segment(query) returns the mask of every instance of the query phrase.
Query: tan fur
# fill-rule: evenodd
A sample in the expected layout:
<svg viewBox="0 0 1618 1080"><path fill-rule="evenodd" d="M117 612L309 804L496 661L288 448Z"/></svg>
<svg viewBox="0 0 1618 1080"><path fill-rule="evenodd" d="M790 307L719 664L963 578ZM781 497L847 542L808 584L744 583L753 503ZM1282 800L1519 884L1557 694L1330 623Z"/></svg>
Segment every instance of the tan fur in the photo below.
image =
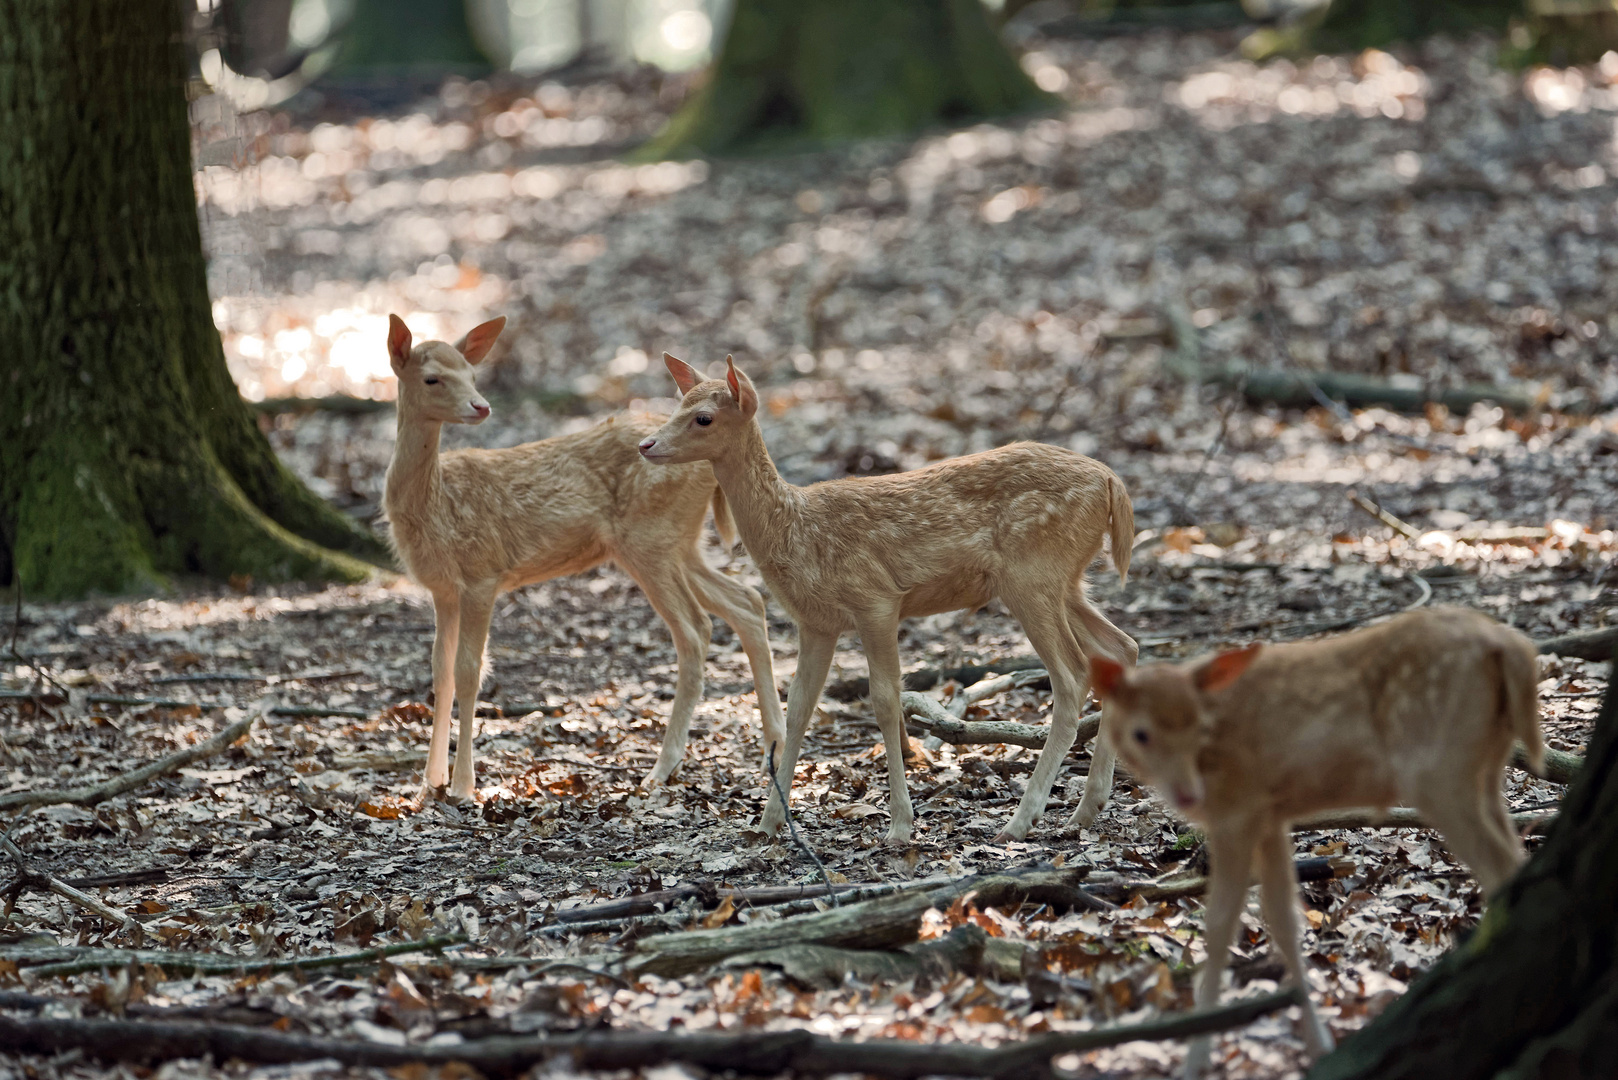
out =
<svg viewBox="0 0 1618 1080"><path fill-rule="evenodd" d="M1130 504L1121 482L1105 465L1080 455L1042 444L1020 443L895 475L839 480L800 488L784 483L774 468L755 418L758 397L746 377L733 369L729 381L705 381L673 356L665 359L685 395L678 413L640 447L648 460L664 462L710 461L750 554L799 629L798 673L789 691L786 743L778 776L789 790L806 727L820 694L840 631L858 629L870 668L872 704L885 740L890 786L891 842L908 842L913 816L905 786L897 629L901 618L979 607L998 595L1021 622L1051 673L1055 701L1052 730L1021 803L1002 835L1021 839L1042 811L1059 765L1073 742L1087 686L1088 656L1106 652L1133 663L1137 645L1084 599L1084 573L1111 531L1114 567L1126 573L1133 530ZM1111 788L1112 754L1099 745L1083 801L1070 824L1093 821ZM761 826L772 833L784 822L784 808L772 799Z"/></svg>
<svg viewBox="0 0 1618 1080"><path fill-rule="evenodd" d="M1255 862L1272 939L1294 980L1302 982L1298 912L1289 824L1324 810L1409 803L1442 832L1450 849L1470 867L1488 896L1508 879L1524 856L1501 793L1501 778L1515 738L1523 741L1534 764L1542 754L1537 709L1535 648L1525 636L1475 611L1439 607L1403 615L1380 625L1325 640L1254 648L1185 664L1156 664L1125 672L1103 661L1092 672L1104 703L1103 732L1131 771L1163 790L1190 819L1205 825L1210 866L1206 927L1209 960L1198 981L1197 1005L1204 1009L1217 1003L1220 978ZM1305 1033L1315 1054L1330 1048L1330 1037L1309 1008ZM1188 1056L1187 1075L1195 1076L1207 1058L1205 1040Z"/></svg>
<svg viewBox="0 0 1618 1080"><path fill-rule="evenodd" d="M700 464L669 470L654 469L641 460L636 448L661 419L637 414L616 416L586 431L505 449L438 452L443 422L480 422L489 410L474 386L468 346L480 360L505 320L482 325L458 347L433 341L411 347L409 333L396 318L389 348L399 382L397 441L383 500L396 550L413 577L433 594L435 613L433 668L435 715L427 769L427 784L439 788L449 781L448 746L452 700L459 700L460 726L450 797L474 797L473 721L494 597L512 588L614 562L633 577L672 632L678 653L678 678L669 725L648 785L667 780L683 757L694 707L701 697L711 612L732 625L752 665L766 744L781 741L784 721L775 687L762 596L708 567L699 550L703 519L711 503L723 535L730 521L709 467ZM492 325L486 344L473 337Z"/></svg>

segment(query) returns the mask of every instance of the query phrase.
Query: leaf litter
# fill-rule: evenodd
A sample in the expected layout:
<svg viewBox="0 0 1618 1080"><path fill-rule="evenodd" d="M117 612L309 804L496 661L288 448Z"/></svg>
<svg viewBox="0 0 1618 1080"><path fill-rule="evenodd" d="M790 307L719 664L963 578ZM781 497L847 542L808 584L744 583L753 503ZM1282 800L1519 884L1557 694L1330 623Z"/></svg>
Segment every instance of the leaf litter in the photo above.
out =
<svg viewBox="0 0 1618 1080"><path fill-rule="evenodd" d="M1569 409L1618 394L1610 163L1600 158L1618 105L1618 65L1506 75L1485 42L1436 40L1413 52L1248 65L1219 33L1083 42L1031 36L1024 64L1069 102L1063 116L763 162L627 166L575 151L653 130L680 93L643 73L595 83L454 83L402 116L283 113L241 116L259 163L198 173L219 323L234 374L248 396L389 394L378 325L390 310L446 338L495 310L516 318L488 380L494 419L445 434L449 445L501 446L576 429L621 406L669 408L670 387L654 360L665 347L704 366L733 351L765 392L764 431L784 475L797 482L910 467L1017 438L1043 438L1104 458L1130 484L1141 532L1129 585L1098 574L1092 595L1156 659L1375 618L1422 599L1480 607L1540 638L1613 623L1618 413ZM720 624L684 769L660 791L637 790L656 755L676 663L667 635L630 580L606 569L508 594L497 610L478 735L480 804L463 808L422 799L420 771L430 722L431 605L407 582L313 590L239 582L150 600L23 605L4 679L0 713L0 792L92 782L210 736L269 691L283 704L353 710L365 718L268 716L229 752L94 807L49 806L17 814L7 828L37 868L74 880L138 922L140 939L45 892L23 891L6 917L0 951L56 945L156 948L257 959L313 957L455 933L467 944L330 972L175 977L152 964L47 978L0 958L0 983L45 998L49 1014L200 1018L403 1044L600 1027L732 1031L804 1027L825 1035L995 1042L1189 1008L1189 969L1203 958L1199 899L1133 900L1106 911L954 904L923 917L924 942L972 925L1023 959L936 978L809 987L770 967L628 980L593 973L643 935L782 918L799 909L694 897L606 926L558 924L556 913L696 882L744 889L820 880L801 852L754 830L766 797L745 656ZM1097 826L1072 839L1053 833L1081 792L1087 754L1076 750L1029 842L993 845L1036 755L1016 746L915 746L916 843L887 850L880 740L864 701L827 698L811 730L793 793L796 820L836 882L901 884L1038 861L1090 867L1092 880L1170 880L1198 872L1198 837L1125 775ZM1400 829L1298 833L1297 856L1331 859L1333 876L1304 884L1311 985L1339 1037L1364 1023L1477 923L1477 888L1431 831ZM1162 371L1172 305L1191 311L1205 355L1419 381L1532 383L1550 408L1537 415L1284 411L1182 384ZM390 415L267 413L272 440L298 474L361 517L374 515L391 445ZM1017 624L996 606L910 622L900 637L906 668L947 668L1030 653ZM1547 744L1580 752L1607 680L1601 664L1546 656L1541 669ZM1225 1077L1299 1076L1303 1048L1283 1013L1221 1038L1215 1064ZM1081 1075L1169 1076L1181 1045L1133 1043L1064 1060ZM1235 947L1233 982L1255 993L1280 977L1254 903ZM969 719L1048 720L1049 692L1023 686L971 707ZM35 1077L107 1074L92 1061L0 1055L0 1068ZM1561 788L1509 770L1512 809L1553 811ZM1352 488L1416 527L1405 537L1352 506ZM791 623L770 613L782 686L793 672ZM289 1077L361 1071L316 1064L228 1070ZM745 554L711 551L728 573L762 587ZM833 684L864 674L853 647L838 652ZM189 702L162 708L92 703L91 695ZM175 1061L165 1077L216 1070Z"/></svg>

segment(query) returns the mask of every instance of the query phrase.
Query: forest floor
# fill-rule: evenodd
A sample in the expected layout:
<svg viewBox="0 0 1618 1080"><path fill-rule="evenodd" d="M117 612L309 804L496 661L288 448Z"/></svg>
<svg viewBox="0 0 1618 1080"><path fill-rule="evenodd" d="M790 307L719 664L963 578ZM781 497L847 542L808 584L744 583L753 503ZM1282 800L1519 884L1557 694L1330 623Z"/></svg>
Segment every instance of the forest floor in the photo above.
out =
<svg viewBox="0 0 1618 1080"><path fill-rule="evenodd" d="M373 118L331 102L233 120L199 114L199 145L243 138L259 164L198 172L219 323L235 375L249 398L391 394L382 330L395 310L421 335L451 337L500 312L513 322L485 378L493 419L446 433L445 446L503 446L580 429L621 407L672 408L661 350L708 367L732 352L761 388L765 438L795 483L899 469L1028 437L1098 456L1129 484L1140 533L1128 584L1098 565L1090 595L1155 660L1362 624L1421 602L1478 607L1539 639L1618 622L1618 409L1617 266L1618 66L1516 76L1496 68L1487 42L1436 41L1412 53L1249 65L1219 33L1100 41L1029 40L1028 69L1070 103L1065 114L896 142L744 162L625 165L611 155L655 128L683 92L678 80L453 85L409 111ZM924 919L924 936L967 921L1024 946L1050 980L981 968L897 983L853 977L828 988L766 966L616 980L547 961L599 966L665 930L781 919L778 906L697 902L583 933L560 926L559 911L682 884L813 885L820 874L796 846L755 831L766 796L749 671L733 635L717 623L691 748L673 784L640 792L662 733L676 660L666 631L625 574L608 568L510 593L497 609L478 742L480 805L422 800L432 613L423 590L399 579L343 588L184 588L167 598L20 606L7 662L0 711L0 793L96 781L204 738L264 702L352 711L351 717L267 716L230 751L95 807L57 804L15 814L6 827L37 869L87 882L140 927L122 930L45 892L25 891L0 931L0 975L45 1014L199 1017L390 1044L581 1029L774 1030L989 1044L1189 1008L1189 967L1204 957L1195 896L1063 914L1047 905L955 906ZM925 749L911 772L917 838L903 851L881 844L887 825L879 735L856 686L864 659L848 639L800 764L792 807L802 833L837 881L895 884L1043 862L1136 882L1194 865L1197 843L1158 798L1122 776L1101 819L1075 837L1057 832L1081 791L1088 748L1076 748L1028 842L995 845L1035 754L1003 745ZM1339 1038L1360 1026L1477 921L1477 886L1430 831L1385 828L1298 833L1298 856L1331 857L1335 876L1305 885L1312 989ZM1285 411L1178 381L1164 369L1178 311L1197 327L1203 359L1374 375L1404 385L1512 384L1540 395L1539 412ZM47 945L153 946L254 958L312 956L454 932L470 940L447 951L332 972L176 977L150 965L39 977L22 952ZM321 491L367 521L376 516L393 417L282 406L264 415L284 459ZM981 611L911 621L900 637L906 670L994 661L1031 651L1015 622L994 603ZM1607 676L1598 663L1542 657L1542 713L1549 746L1581 752ZM1218 1076L1296 1077L1306 1065L1291 1019L1277 1013L1217 1042ZM1078 1076L1170 1076L1184 1044L1140 1041L1063 1060ZM1256 993L1277 977L1255 907L1239 942L1236 984ZM103 1076L88 1059L0 1054L0 1076ZM1514 811L1551 812L1563 789L1510 769L1504 783ZM992 718L1045 722L1050 694L1030 686L983 703ZM771 606L779 690L794 670L792 625ZM328 1061L230 1071L298 1077L356 1072ZM1355 491L1413 526L1407 537L1355 507ZM743 551L711 559L762 589ZM158 707L92 701L99 695L186 702ZM214 1071L182 1060L164 1078Z"/></svg>

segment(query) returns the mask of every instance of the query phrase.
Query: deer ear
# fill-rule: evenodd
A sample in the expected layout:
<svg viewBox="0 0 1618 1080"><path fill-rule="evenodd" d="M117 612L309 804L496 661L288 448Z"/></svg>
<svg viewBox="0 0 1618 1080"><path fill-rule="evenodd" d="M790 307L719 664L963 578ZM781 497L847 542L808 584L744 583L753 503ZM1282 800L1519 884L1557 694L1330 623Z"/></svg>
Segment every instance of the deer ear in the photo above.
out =
<svg viewBox="0 0 1618 1080"><path fill-rule="evenodd" d="M469 363L475 365L485 358L502 331L507 320L502 316L476 326L454 346Z"/></svg>
<svg viewBox="0 0 1618 1080"><path fill-rule="evenodd" d="M663 355L665 364L682 395L689 392L692 388L702 381L702 377L689 365L665 351Z"/></svg>
<svg viewBox="0 0 1618 1080"><path fill-rule="evenodd" d="M1116 696L1123 683L1125 675L1125 668L1115 660L1103 655L1089 657L1091 686L1098 699L1107 700Z"/></svg>
<svg viewBox="0 0 1618 1080"><path fill-rule="evenodd" d="M727 383L744 416L750 419L757 413L758 401L757 394L749 378L735 367L732 355L727 355Z"/></svg>
<svg viewBox="0 0 1618 1080"><path fill-rule="evenodd" d="M1237 680L1257 657L1263 646L1258 642L1243 648L1220 653L1198 666L1193 673L1193 681L1197 689L1205 693L1213 693L1225 689Z"/></svg>
<svg viewBox="0 0 1618 1080"><path fill-rule="evenodd" d="M396 374L401 373L404 365L409 361L412 345L412 334L402 319L394 313L389 315L390 322L387 345L391 364Z"/></svg>

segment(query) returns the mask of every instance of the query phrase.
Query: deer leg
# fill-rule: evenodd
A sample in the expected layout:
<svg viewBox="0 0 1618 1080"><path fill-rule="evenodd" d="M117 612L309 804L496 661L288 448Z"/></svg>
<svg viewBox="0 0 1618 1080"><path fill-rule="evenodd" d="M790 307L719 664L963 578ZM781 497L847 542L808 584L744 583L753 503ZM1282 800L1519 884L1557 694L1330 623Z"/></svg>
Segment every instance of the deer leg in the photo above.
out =
<svg viewBox="0 0 1618 1080"><path fill-rule="evenodd" d="M1014 815L997 836L996 842L1023 839L1042 814L1059 770L1076 737L1079 714L1087 689L1087 667L1082 656L1074 646L1061 609L1031 589L1029 597L1010 595L1009 589L1001 594L1014 616L1018 618L1039 656L1044 660L1052 682L1053 702L1051 729Z"/></svg>
<svg viewBox="0 0 1618 1080"><path fill-rule="evenodd" d="M701 700L704 686L704 670L711 629L708 617L678 566L668 566L636 576L648 599L670 630L677 653L677 680L670 716L657 761L642 785L648 789L664 783L679 768L688 744L690 727L696 705Z"/></svg>
<svg viewBox="0 0 1618 1080"><path fill-rule="evenodd" d="M1283 828L1271 828L1260 840L1257 848L1261 906L1269 932L1272 946L1278 952L1291 979L1301 990L1305 1043L1312 1057L1319 1057L1332 1050L1333 1040L1314 1008L1310 998L1301 955L1301 927L1294 862L1289 832Z"/></svg>
<svg viewBox="0 0 1618 1080"><path fill-rule="evenodd" d="M1475 778L1435 771L1423 775L1412 800L1426 819L1441 832L1445 845L1468 866L1479 883L1486 897L1490 897L1514 872L1522 857L1513 831L1508 837L1498 835L1499 825L1488 811ZM1498 793L1490 791L1494 798L1499 799Z"/></svg>
<svg viewBox="0 0 1618 1080"><path fill-rule="evenodd" d="M798 629L799 649L796 672L788 692L785 745L779 749L776 778L781 794L772 787L767 792L767 806L760 823L761 830L772 835L786 822L786 809L782 802L782 794L789 795L795 772L795 767L807 729L823 688L837 644L837 633L814 630L800 625Z"/></svg>
<svg viewBox="0 0 1618 1080"><path fill-rule="evenodd" d="M466 801L475 799L473 746L478 693L485 673L485 650L496 590L494 583L469 589L462 594L460 608L461 622L454 667L455 697L458 705L459 727L456 752L449 796L451 800Z"/></svg>
<svg viewBox="0 0 1618 1080"><path fill-rule="evenodd" d="M1069 596L1067 605L1068 625L1076 639L1079 650L1087 657L1098 652L1130 665L1138 659L1138 647L1134 640L1117 628L1086 600L1079 589ZM1114 781L1116 753L1109 739L1098 730L1092 752L1092 761L1079 806L1065 824L1064 829L1087 827L1095 821L1108 800Z"/></svg>
<svg viewBox="0 0 1618 1080"><path fill-rule="evenodd" d="M858 619L857 624L868 665L870 699L884 742L890 793L890 828L886 837L888 844L909 844L913 823L913 810L907 791L904 754L906 736L901 705L901 671L897 640L898 622L897 615L884 613Z"/></svg>
<svg viewBox="0 0 1618 1080"><path fill-rule="evenodd" d="M1200 1011L1216 1006L1220 995L1222 976L1245 900L1254 852L1250 822L1228 823L1219 833L1210 829L1207 836L1210 876L1209 886L1206 894L1204 935L1207 948L1207 959L1196 982L1196 1006ZM1207 1035L1191 1040L1183 1070L1184 1080L1197 1080L1209 1060L1211 1044Z"/></svg>
<svg viewBox="0 0 1618 1080"><path fill-rule="evenodd" d="M735 632L749 661L762 725L762 740L766 762L770 746L784 746L786 732L783 714L775 683L764 599L757 591L733 581L704 564L693 568L692 583L703 606L725 621Z"/></svg>
<svg viewBox="0 0 1618 1080"><path fill-rule="evenodd" d="M443 789L449 782L448 746L452 719L452 710L455 697L454 660L457 649L460 612L458 597L448 591L434 594L435 633L431 659L434 700L434 718L425 778L428 789Z"/></svg>

